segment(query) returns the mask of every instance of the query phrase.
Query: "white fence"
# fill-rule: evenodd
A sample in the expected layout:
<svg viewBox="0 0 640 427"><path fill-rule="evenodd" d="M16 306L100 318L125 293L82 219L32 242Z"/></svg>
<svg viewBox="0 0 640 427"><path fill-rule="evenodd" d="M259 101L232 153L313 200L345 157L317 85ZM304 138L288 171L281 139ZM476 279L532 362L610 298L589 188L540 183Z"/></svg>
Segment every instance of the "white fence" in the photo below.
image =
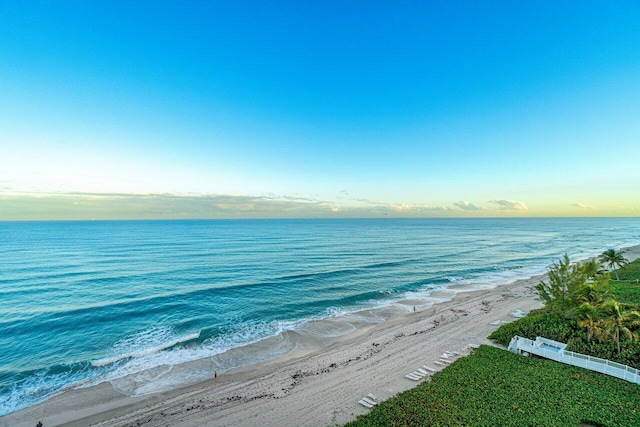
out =
<svg viewBox="0 0 640 427"><path fill-rule="evenodd" d="M633 383L640 384L640 370L611 361L565 350L566 344L538 337L535 341L514 335L508 348L512 352L520 354L526 353L538 355L555 361L587 369L622 379Z"/></svg>

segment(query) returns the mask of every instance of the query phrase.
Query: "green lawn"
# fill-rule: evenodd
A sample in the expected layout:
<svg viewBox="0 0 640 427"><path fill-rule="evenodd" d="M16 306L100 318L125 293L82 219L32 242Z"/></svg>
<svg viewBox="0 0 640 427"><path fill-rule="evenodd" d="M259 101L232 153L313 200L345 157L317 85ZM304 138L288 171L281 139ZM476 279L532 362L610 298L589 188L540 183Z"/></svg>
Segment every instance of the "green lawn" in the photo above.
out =
<svg viewBox="0 0 640 427"><path fill-rule="evenodd" d="M420 385L378 405L371 412L346 425L351 427L360 426L578 426L582 423L594 426L640 426L640 386L611 377L545 360L519 356L497 348L482 346L470 356L460 359L446 369L434 375L431 381Z"/></svg>
<svg viewBox="0 0 640 427"><path fill-rule="evenodd" d="M612 280L609 283L609 290L615 295L617 299L623 302L640 306L640 278L640 259L639 259L623 267L617 271L620 281ZM615 278L614 273L611 277Z"/></svg>

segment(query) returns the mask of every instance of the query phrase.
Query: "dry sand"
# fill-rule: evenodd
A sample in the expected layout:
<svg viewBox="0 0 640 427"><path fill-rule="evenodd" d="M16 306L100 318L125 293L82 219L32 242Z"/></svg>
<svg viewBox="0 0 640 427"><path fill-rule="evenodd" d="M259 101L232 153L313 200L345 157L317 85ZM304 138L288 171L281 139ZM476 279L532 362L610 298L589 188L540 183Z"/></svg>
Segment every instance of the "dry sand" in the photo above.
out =
<svg viewBox="0 0 640 427"><path fill-rule="evenodd" d="M487 290L466 292L460 288L453 299L413 313L400 315L381 323L363 327L320 350L289 355L246 370L220 376L217 382L209 381L177 390L133 398L117 392L109 382L99 386L67 392L52 398L44 403L0 418L0 426L35 426L45 413L44 426L177 426L325 426L342 424L369 410L357 403L370 392L382 400L415 386L405 375L425 364L437 369L443 369L434 363L444 351L457 351L463 356L468 353L468 344L490 344L486 337L499 326L490 324L496 320L508 322L514 320L510 313L518 309L526 312L541 306L533 288L541 280L540 276ZM625 249L625 256L630 260L640 257L640 246Z"/></svg>

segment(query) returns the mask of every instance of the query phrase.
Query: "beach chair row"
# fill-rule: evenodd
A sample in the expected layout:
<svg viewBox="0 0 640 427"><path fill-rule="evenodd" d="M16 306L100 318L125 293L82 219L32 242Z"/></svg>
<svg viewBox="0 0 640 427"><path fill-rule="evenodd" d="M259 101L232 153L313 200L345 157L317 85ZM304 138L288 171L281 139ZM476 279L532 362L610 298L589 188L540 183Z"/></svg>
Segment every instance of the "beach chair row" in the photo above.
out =
<svg viewBox="0 0 640 427"><path fill-rule="evenodd" d="M405 375L406 378L416 382L422 379L435 372L437 370L427 365L423 365L423 366ZM444 367L454 362L451 359L461 355L456 351L447 351L440 355L440 359L433 363ZM358 401L359 404L370 409L377 405L377 398L371 393ZM470 344L466 347L470 350L476 349L480 345Z"/></svg>
<svg viewBox="0 0 640 427"><path fill-rule="evenodd" d="M436 370L426 365L421 366L423 367L417 369L417 370L405 375L405 377L409 379L414 381L418 381L424 378L431 373L435 372Z"/></svg>
<svg viewBox="0 0 640 427"><path fill-rule="evenodd" d="M423 366L412 372L405 375L405 377L413 381L418 381L424 378L431 373L433 373L437 370L426 365ZM445 366L450 364L454 361L449 360L454 357L460 356L460 353L456 351L446 351L441 355L439 360L434 362L436 365Z"/></svg>

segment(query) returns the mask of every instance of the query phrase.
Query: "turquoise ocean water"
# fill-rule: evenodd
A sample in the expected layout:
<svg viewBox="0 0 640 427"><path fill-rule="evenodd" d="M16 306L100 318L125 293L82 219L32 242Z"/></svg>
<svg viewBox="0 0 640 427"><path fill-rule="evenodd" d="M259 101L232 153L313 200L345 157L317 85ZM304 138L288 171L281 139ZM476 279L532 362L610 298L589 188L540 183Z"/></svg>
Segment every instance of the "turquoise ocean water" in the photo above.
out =
<svg viewBox="0 0 640 427"><path fill-rule="evenodd" d="M497 285L544 272L547 266L565 252L575 259L596 255L605 249L640 244L640 219L447 219L200 221L26 222L0 222L0 416L34 404L59 391L110 381L122 392L138 395L179 386L206 378L210 371L177 369L187 362L205 361L220 372L284 354L295 348L295 341L279 339L322 319L348 318L361 311L381 307L403 307L398 301L427 297L430 291L457 284ZM348 328L326 334L349 333Z"/></svg>

